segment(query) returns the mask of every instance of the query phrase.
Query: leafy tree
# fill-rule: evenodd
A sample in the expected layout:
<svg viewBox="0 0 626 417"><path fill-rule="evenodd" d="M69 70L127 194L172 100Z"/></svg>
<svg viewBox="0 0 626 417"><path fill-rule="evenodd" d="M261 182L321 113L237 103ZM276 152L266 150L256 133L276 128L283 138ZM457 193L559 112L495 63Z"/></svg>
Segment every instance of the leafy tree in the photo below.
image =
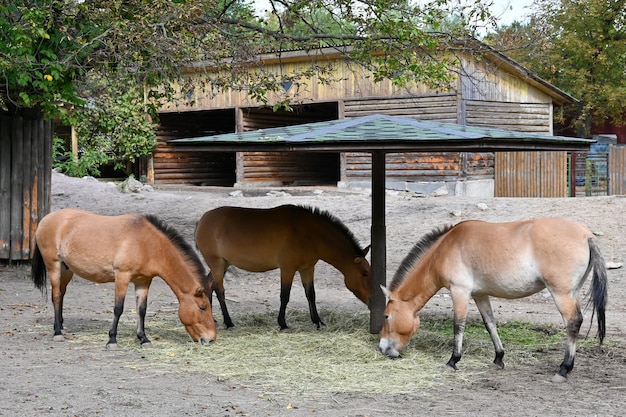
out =
<svg viewBox="0 0 626 417"><path fill-rule="evenodd" d="M112 109L132 110L134 121L144 112L153 115L162 102L173 100L175 84L186 85L180 71L185 67L208 68L209 87L213 89L244 89L256 99L267 102L267 92L280 90L282 80L264 70L257 57L263 53L293 49L309 50L322 47L335 47L345 53L347 57L370 69L376 80L391 79L397 84L420 83L443 89L450 87L450 68L456 64L453 59L443 59L440 53L457 39L473 34L491 19L487 9L492 0L451 2L444 0L414 2L407 0L269 0L269 13L257 17L251 0L16 0L0 4L0 110L16 114L24 108L39 108L49 116L68 117L77 125L82 118L93 118L92 126L98 125L117 151L123 149L122 158L132 158L132 153L145 150L151 139L136 133L121 135L119 129L108 129L118 125L119 116L111 113ZM113 97L130 91L142 95L146 92L145 100L129 99L123 103L114 102ZM311 69L304 69L302 74L288 74L293 78L306 75ZM120 145L129 141L135 144L129 148ZM62 108L72 108L70 112L58 112ZM288 103L267 103L273 105L288 106ZM449 24L451 15L456 24ZM104 99L92 100L102 94Z"/></svg>
<svg viewBox="0 0 626 417"><path fill-rule="evenodd" d="M592 124L601 124L608 121L617 125L623 125L626 106L626 0L536 0L534 4L535 9L528 24L515 23L489 36L485 40L504 49L506 54L514 58L541 77L580 100L580 107L566 110L564 116L581 136L590 136Z"/></svg>

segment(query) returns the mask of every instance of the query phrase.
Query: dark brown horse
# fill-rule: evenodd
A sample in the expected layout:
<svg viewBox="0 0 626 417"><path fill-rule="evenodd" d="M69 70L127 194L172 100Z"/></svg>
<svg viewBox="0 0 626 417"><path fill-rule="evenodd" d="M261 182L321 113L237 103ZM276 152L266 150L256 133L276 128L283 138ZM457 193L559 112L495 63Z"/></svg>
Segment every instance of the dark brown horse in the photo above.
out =
<svg viewBox="0 0 626 417"><path fill-rule="evenodd" d="M330 213L311 208L291 205L284 205L269 209L222 207L206 212L198 222L195 235L196 243L210 269L209 276L223 312L225 325L231 328L233 324L226 307L223 282L224 274L230 265L252 272L263 272L280 268L281 279L280 308L278 320L281 329L287 329L285 314L295 273L299 272L309 305L311 319L319 328L323 323L319 317L316 306L314 284L314 267L320 259L335 267L344 275L345 285L363 302L368 304L370 295L369 272L371 267L365 257L370 247L362 249L349 229Z"/></svg>
<svg viewBox="0 0 626 417"><path fill-rule="evenodd" d="M117 345L117 327L123 308L128 285L132 282L135 288L138 318L137 325L137 336L142 346L150 346L150 341L145 334L144 325L147 306L148 291L153 278L159 275L169 286L179 300L179 317L193 341L210 345L216 338L216 328L209 299L210 289L205 277L204 267L195 252L180 236L177 232L151 215L129 214L118 216L104 216L74 209L64 209L51 213L43 218L35 234L34 251L32 262L32 279L36 287L44 291L46 287L46 278L49 274L55 316L54 325L54 340L63 341L63 301L67 286L74 274L91 281L102 283L115 281L115 299L113 324L109 332L108 348L114 349Z"/></svg>
<svg viewBox="0 0 626 417"><path fill-rule="evenodd" d="M504 350L498 334L489 296L511 299L525 297L547 288L552 296L565 323L568 340L563 361L553 381L563 381L573 368L577 339L583 318L578 299L579 292L588 275L593 271L590 299L597 315L600 343L605 336L605 309L607 297L607 275L605 263L599 251L593 235L587 228L575 222L560 218L545 218L534 220L505 223L490 223L479 221L468 221L432 231L417 243L401 264L388 289L382 288L388 299L379 348L382 352L391 357L397 357L419 327L419 311L438 290L445 287L451 292L454 312L454 347L452 356L447 365L454 370L461 357L463 337L470 297L474 299L493 342L495 350L495 365L503 367Z"/></svg>

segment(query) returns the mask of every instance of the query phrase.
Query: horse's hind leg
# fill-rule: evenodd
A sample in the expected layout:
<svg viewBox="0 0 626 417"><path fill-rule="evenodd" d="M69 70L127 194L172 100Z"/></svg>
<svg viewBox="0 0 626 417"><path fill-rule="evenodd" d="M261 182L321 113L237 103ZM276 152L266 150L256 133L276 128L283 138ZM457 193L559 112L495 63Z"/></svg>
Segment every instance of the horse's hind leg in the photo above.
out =
<svg viewBox="0 0 626 417"><path fill-rule="evenodd" d="M135 284L136 307L137 309L137 330L136 334L139 340L142 347L150 347L152 346L150 341L147 337L145 333L145 320L147 309L147 304L150 281L146 284Z"/></svg>
<svg viewBox="0 0 626 417"><path fill-rule="evenodd" d="M504 349L498 334L496 324L491 305L490 300L488 296L475 296L474 299L479 310L486 328L493 342L495 351L495 358L493 363L500 368L504 368L503 355L504 357Z"/></svg>
<svg viewBox="0 0 626 417"><path fill-rule="evenodd" d="M225 271L224 269L214 272L212 268L208 275L207 280L211 285L212 291L215 292L217 298L222 312L224 323L227 328L231 328L235 326L229 314L226 303L225 296L225 292L223 282ZM212 303L212 296L213 295L209 294L210 299Z"/></svg>
<svg viewBox="0 0 626 417"><path fill-rule="evenodd" d="M320 318L316 306L316 298L314 286L314 267L312 267L307 269L299 271L301 277L302 283L304 287L309 306L311 320L317 327L319 330L321 325L325 325Z"/></svg>
<svg viewBox="0 0 626 417"><path fill-rule="evenodd" d="M51 295L55 315L54 324L54 332L53 341L64 341L63 328L63 303L67 287L72 278L73 273L66 265L59 261L52 269L51 267L49 273L52 292L52 297Z"/></svg>
<svg viewBox="0 0 626 417"><path fill-rule="evenodd" d="M581 312L579 304L571 294L563 295L560 296L553 294L556 303L565 323L567 334L567 342L563 361L560 366L559 372L553 378L553 382L560 382L565 381L568 373L573 370L578 336L583 320L583 316Z"/></svg>
<svg viewBox="0 0 626 417"><path fill-rule="evenodd" d="M286 308L288 303L290 299L290 294L294 276L296 271L285 272L282 268L281 270L281 283L280 302L280 306L278 318L278 323L282 331L288 330L285 317L286 313Z"/></svg>

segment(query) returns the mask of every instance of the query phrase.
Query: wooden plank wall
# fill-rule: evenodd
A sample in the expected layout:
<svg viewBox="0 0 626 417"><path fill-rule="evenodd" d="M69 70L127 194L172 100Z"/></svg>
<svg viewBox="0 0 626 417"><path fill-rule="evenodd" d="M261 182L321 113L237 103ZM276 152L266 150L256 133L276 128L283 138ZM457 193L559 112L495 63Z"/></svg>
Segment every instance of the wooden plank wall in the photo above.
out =
<svg viewBox="0 0 626 417"><path fill-rule="evenodd" d="M280 109L274 110L270 108L241 108L241 120L240 131L248 131L267 128L288 126L293 125L327 121L339 119L338 102L333 102L298 105L293 105L291 111Z"/></svg>
<svg viewBox="0 0 626 417"><path fill-rule="evenodd" d="M339 157L338 153L296 152L243 152L243 174L244 182L251 185L336 185L339 179Z"/></svg>
<svg viewBox="0 0 626 417"><path fill-rule="evenodd" d="M237 183L241 185L248 184L252 186L267 185L335 185L339 180L339 156L335 153L270 152L241 152L238 156L238 164ZM268 108L247 108L241 110L241 131L247 131L260 129L334 120L338 119L338 102L293 106L291 112L281 109L274 111Z"/></svg>
<svg viewBox="0 0 626 417"><path fill-rule="evenodd" d="M456 94L439 94L437 95L429 95L408 97L356 99L344 101L344 115L346 118L355 117L360 117L375 114L383 114L395 116L402 116L413 117L425 120L450 123L457 123L457 98Z"/></svg>
<svg viewBox="0 0 626 417"><path fill-rule="evenodd" d="M495 154L494 173L494 193L496 197L566 197L568 193L567 168L567 152L499 152ZM465 109L465 116L468 125L499 128L507 130L546 134L552 134L551 103L512 103L489 101L471 100L466 102Z"/></svg>
<svg viewBox="0 0 626 417"><path fill-rule="evenodd" d="M568 197L568 183L567 152L547 151L548 152L529 151L527 152L497 152L495 156L495 166L494 191L495 197Z"/></svg>
<svg viewBox="0 0 626 417"><path fill-rule="evenodd" d="M456 181L463 178L478 179L493 178L494 158L492 153L441 152L437 153L415 153L388 154L386 158L386 176L388 180L437 182L442 181ZM357 117L375 114L385 114L410 117L417 119L447 123L456 123L458 118L457 94L441 94L411 97L350 100L344 101L344 116L349 117ZM369 181L371 177L371 158L369 154L359 153L345 153L346 172L344 177L348 180Z"/></svg>
<svg viewBox="0 0 626 417"><path fill-rule="evenodd" d="M225 111L206 112L166 113L160 114L160 122L157 132L157 147L153 156L154 178L154 184L189 184L227 186L232 186L236 180L236 166L235 153L191 152L183 152L175 151L171 145L167 144L167 140L181 138L196 137L219 133L227 133L234 132L235 126L235 116L233 110Z"/></svg>
<svg viewBox="0 0 626 417"><path fill-rule="evenodd" d="M467 101L465 105L465 119L467 124L472 126L491 127L500 129L533 133L552 134L551 105L542 103L513 103L486 101Z"/></svg>
<svg viewBox="0 0 626 417"><path fill-rule="evenodd" d="M51 178L53 123L40 117L29 118L0 115L0 260L17 261L30 260L32 250L31 243L39 222L50 210L50 192Z"/></svg>
<svg viewBox="0 0 626 417"><path fill-rule="evenodd" d="M609 146L609 157L608 161L609 173L608 171L609 179L609 195L626 195L626 146Z"/></svg>

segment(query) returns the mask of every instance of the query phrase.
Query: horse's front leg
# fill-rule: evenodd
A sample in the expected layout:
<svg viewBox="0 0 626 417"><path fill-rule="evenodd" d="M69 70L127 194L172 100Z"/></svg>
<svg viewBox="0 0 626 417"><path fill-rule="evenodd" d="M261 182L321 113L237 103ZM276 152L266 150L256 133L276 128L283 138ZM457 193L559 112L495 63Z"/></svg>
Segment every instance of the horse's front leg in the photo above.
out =
<svg viewBox="0 0 626 417"><path fill-rule="evenodd" d="M316 306L316 298L314 286L314 266L303 270L299 270L302 282L304 287L309 306L311 320L317 327L317 329L320 329L320 326L325 325L320 318Z"/></svg>
<svg viewBox="0 0 626 417"><path fill-rule="evenodd" d="M124 310L124 305L126 293L128 286L129 280L124 279L119 276L116 276L115 283L115 292L114 313L114 317L111 329L109 331L109 340L107 343L106 348L112 350L117 349L117 331L119 320Z"/></svg>
<svg viewBox="0 0 626 417"><path fill-rule="evenodd" d="M290 299L290 294L294 276L296 271L286 271L283 269L281 269L281 283L280 302L280 306L278 318L278 323L282 331L288 330L285 317L286 313L286 308L288 303Z"/></svg>
<svg viewBox="0 0 626 417"><path fill-rule="evenodd" d="M453 352L451 357L446 366L456 371L458 369L456 365L461 358L462 354L462 347L468 309L469 295L465 293L455 293L455 291L451 291L453 303L454 317L453 316L454 343Z"/></svg>
<svg viewBox="0 0 626 417"><path fill-rule="evenodd" d="M137 315L137 325L136 334L140 342L141 346L147 348L152 347L150 340L147 337L145 333L145 319L147 311L147 304L150 281L147 282L149 283L135 284L135 291Z"/></svg>
<svg viewBox="0 0 626 417"><path fill-rule="evenodd" d="M487 296L475 296L474 299L482 317L485 326L492 340L495 351L495 358L493 362L496 366L502 369L504 368L503 355L504 357L504 349L498 334L496 323L493 313L489 297Z"/></svg>
<svg viewBox="0 0 626 417"><path fill-rule="evenodd" d="M567 334L567 342L563 361L560 366L559 372L553 377L553 382L566 382L567 374L573 370L576 351L577 340L583 320L583 316L581 312L580 307L577 302L570 294L562 296L554 296L557 307L561 313L565 323Z"/></svg>

